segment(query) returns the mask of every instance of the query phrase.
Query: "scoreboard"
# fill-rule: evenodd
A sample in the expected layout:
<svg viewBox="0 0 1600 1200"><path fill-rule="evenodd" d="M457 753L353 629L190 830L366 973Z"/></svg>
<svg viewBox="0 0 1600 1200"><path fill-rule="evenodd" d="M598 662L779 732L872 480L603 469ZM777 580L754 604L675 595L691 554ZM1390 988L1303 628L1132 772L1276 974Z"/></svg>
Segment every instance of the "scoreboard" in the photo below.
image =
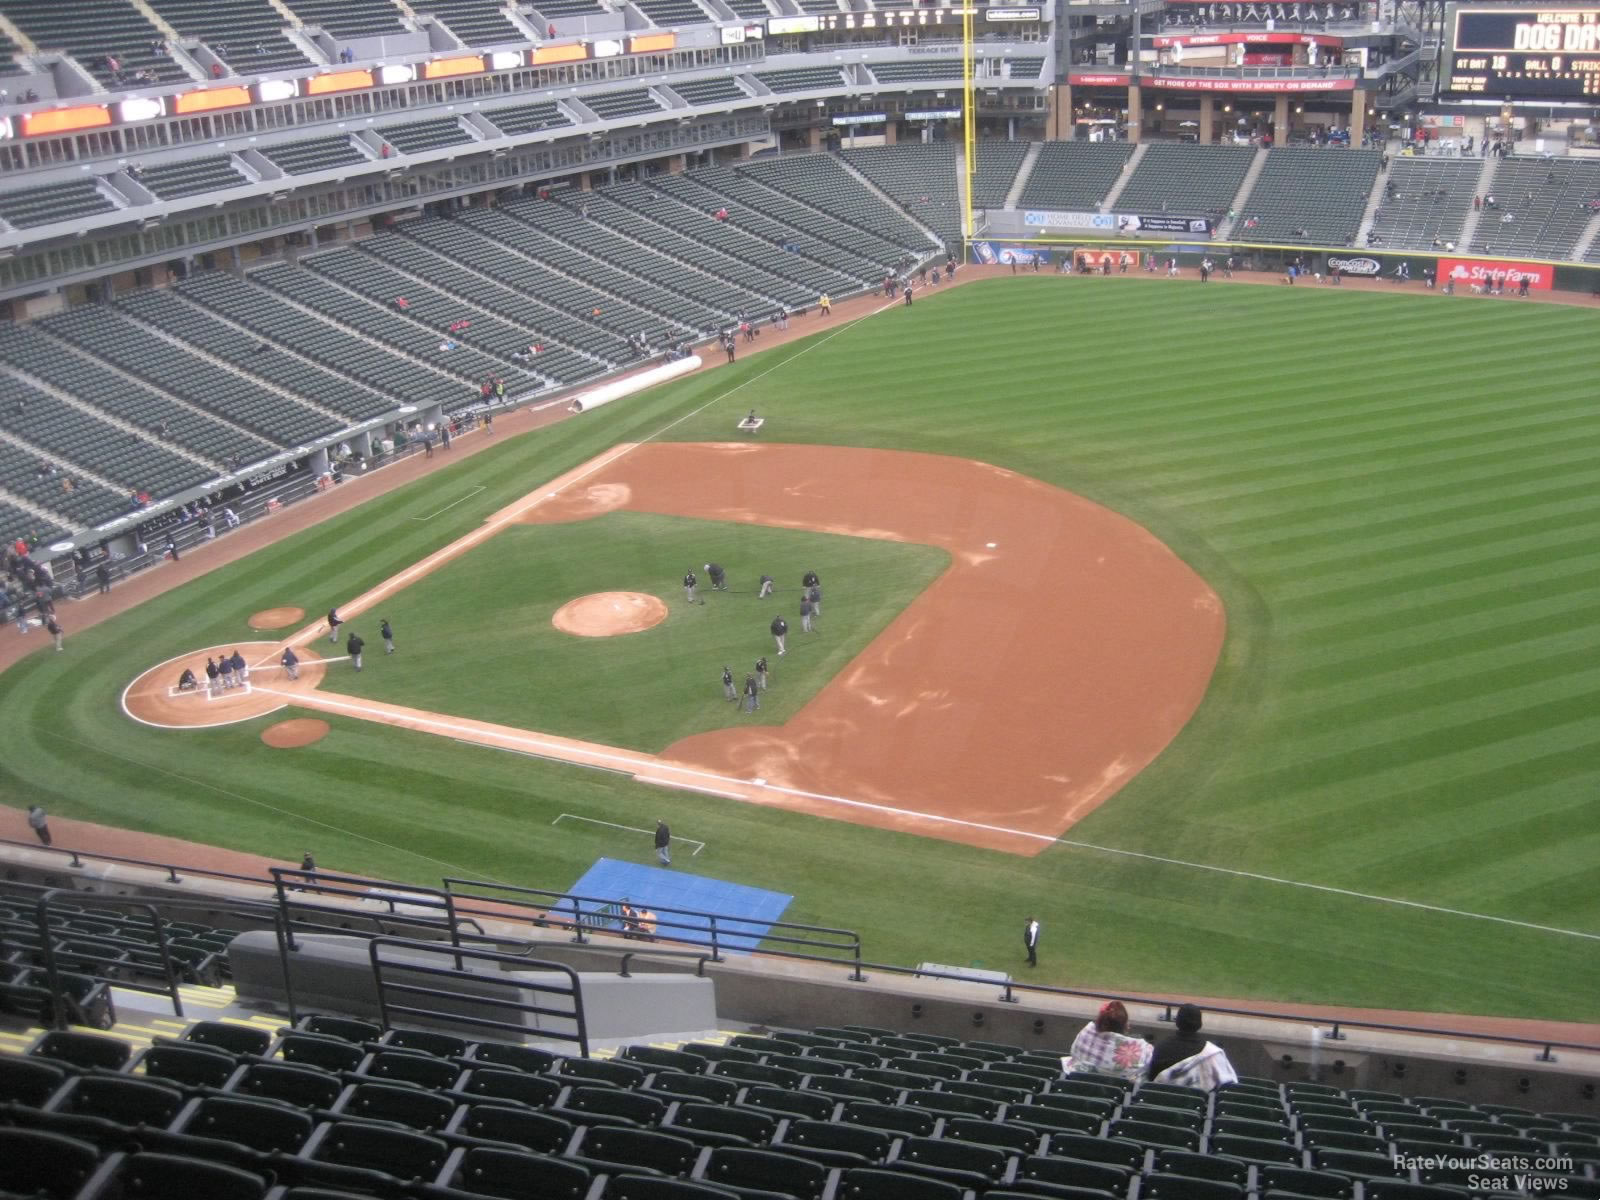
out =
<svg viewBox="0 0 1600 1200"><path fill-rule="evenodd" d="M1459 5L1452 14L1452 38L1445 91L1458 96L1479 95L1495 99L1541 99L1592 102L1600 97L1600 7L1547 9L1534 6L1498 7Z"/></svg>

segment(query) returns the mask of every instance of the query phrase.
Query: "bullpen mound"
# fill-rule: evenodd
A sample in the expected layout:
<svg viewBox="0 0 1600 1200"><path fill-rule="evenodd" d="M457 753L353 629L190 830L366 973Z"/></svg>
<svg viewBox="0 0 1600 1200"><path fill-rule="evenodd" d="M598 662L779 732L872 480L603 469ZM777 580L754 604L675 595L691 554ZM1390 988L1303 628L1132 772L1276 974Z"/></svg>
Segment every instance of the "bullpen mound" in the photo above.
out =
<svg viewBox="0 0 1600 1200"><path fill-rule="evenodd" d="M668 611L664 602L653 595L630 592L603 592L580 597L569 602L556 611L552 618L553 625L562 632L583 637L607 637L640 632L655 626L666 618Z"/></svg>
<svg viewBox="0 0 1600 1200"><path fill-rule="evenodd" d="M250 628L257 630L273 630L290 626L302 621L306 614L303 608L287 606L261 610L252 614L248 621Z"/></svg>
<svg viewBox="0 0 1600 1200"><path fill-rule="evenodd" d="M312 744L320 740L330 732L330 725L321 719L300 718L279 722L268 727L261 734L261 740L269 746L276 748L297 748Z"/></svg>

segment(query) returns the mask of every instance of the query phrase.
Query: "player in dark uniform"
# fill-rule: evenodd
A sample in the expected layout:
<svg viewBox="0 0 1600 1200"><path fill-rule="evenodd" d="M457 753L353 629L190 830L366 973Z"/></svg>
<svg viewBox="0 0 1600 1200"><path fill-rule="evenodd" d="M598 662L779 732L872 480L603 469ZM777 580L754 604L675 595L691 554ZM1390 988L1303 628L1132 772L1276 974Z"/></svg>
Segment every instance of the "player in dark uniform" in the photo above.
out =
<svg viewBox="0 0 1600 1200"><path fill-rule="evenodd" d="M747 674L743 689L745 698L744 711L753 712L759 709L759 698L757 681L753 674Z"/></svg>
<svg viewBox="0 0 1600 1200"><path fill-rule="evenodd" d="M329 610L327 619L330 627L329 641L332 643L337 643L338 633L338 627L344 623L335 606Z"/></svg>
<svg viewBox="0 0 1600 1200"><path fill-rule="evenodd" d="M758 598L764 598L772 594L774 583L773 577L764 574L760 576L760 588Z"/></svg>
<svg viewBox="0 0 1600 1200"><path fill-rule="evenodd" d="M767 659L763 656L756 661L755 666L755 674L760 688L765 691L768 686L768 666Z"/></svg>
<svg viewBox="0 0 1600 1200"><path fill-rule="evenodd" d="M728 701L736 702L738 697L734 684L734 677L730 667L725 665L722 670L721 678L725 697Z"/></svg>
<svg viewBox="0 0 1600 1200"><path fill-rule="evenodd" d="M696 602L695 590L698 582L697 577L691 569L685 575L683 579L686 601L691 604Z"/></svg>
<svg viewBox="0 0 1600 1200"><path fill-rule="evenodd" d="M299 659L292 646L286 646L280 657L280 661L286 673L289 680L293 681L299 678Z"/></svg>
<svg viewBox="0 0 1600 1200"><path fill-rule="evenodd" d="M347 652L357 672L362 671L362 654L364 647L364 640L357 634L353 632L348 637L346 646Z"/></svg>
<svg viewBox="0 0 1600 1200"><path fill-rule="evenodd" d="M380 630L380 636L385 644L386 654L393 654L395 650L394 638L390 622L386 619L381 621Z"/></svg>
<svg viewBox="0 0 1600 1200"><path fill-rule="evenodd" d="M779 656L786 654L785 641L788 628L787 624L782 615L777 615L771 623L770 630L777 643Z"/></svg>
<svg viewBox="0 0 1600 1200"><path fill-rule="evenodd" d="M208 693L214 696L219 688L219 678L220 672L214 658L208 657L205 671L208 682Z"/></svg>
<svg viewBox="0 0 1600 1200"><path fill-rule="evenodd" d="M707 571L711 585L714 590L727 590L724 570L721 565L714 563L706 563L703 568Z"/></svg>
<svg viewBox="0 0 1600 1200"><path fill-rule="evenodd" d="M816 572L808 570L803 577L802 582L803 588L810 589L820 586L820 580Z"/></svg>
<svg viewBox="0 0 1600 1200"><path fill-rule="evenodd" d="M181 675L177 685L178 691L193 691L197 689L198 685L198 681L192 669L185 668Z"/></svg>

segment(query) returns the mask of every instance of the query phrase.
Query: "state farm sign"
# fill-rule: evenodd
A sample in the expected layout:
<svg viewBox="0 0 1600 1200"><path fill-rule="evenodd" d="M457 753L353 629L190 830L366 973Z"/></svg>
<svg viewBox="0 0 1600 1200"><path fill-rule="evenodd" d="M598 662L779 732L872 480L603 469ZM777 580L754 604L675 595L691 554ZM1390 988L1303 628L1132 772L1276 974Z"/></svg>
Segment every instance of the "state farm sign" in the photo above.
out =
<svg viewBox="0 0 1600 1200"><path fill-rule="evenodd" d="M1550 264L1453 258L1440 258L1439 263L1440 281L1453 280L1458 286L1475 284L1484 285L1497 281L1504 286L1516 287L1526 278L1530 289L1551 290L1553 286L1554 267Z"/></svg>

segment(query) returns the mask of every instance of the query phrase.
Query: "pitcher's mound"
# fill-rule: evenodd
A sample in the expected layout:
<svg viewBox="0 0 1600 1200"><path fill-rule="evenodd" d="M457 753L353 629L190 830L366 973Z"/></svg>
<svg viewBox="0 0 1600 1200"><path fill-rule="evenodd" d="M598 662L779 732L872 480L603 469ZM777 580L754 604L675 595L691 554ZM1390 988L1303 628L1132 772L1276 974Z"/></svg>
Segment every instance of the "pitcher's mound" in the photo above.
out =
<svg viewBox="0 0 1600 1200"><path fill-rule="evenodd" d="M639 632L655 626L666 618L668 610L664 602L653 595L630 592L603 592L580 597L567 603L555 612L551 621L557 629L570 634L585 637L606 637Z"/></svg>
<svg viewBox="0 0 1600 1200"><path fill-rule="evenodd" d="M253 613L249 618L250 628L257 630L272 630L286 627L295 624L304 619L306 613L302 608L285 606L266 609Z"/></svg>
<svg viewBox="0 0 1600 1200"><path fill-rule="evenodd" d="M297 748L312 744L326 736L330 730L329 724L321 719L299 718L276 723L264 729L260 737L264 743L275 748Z"/></svg>

